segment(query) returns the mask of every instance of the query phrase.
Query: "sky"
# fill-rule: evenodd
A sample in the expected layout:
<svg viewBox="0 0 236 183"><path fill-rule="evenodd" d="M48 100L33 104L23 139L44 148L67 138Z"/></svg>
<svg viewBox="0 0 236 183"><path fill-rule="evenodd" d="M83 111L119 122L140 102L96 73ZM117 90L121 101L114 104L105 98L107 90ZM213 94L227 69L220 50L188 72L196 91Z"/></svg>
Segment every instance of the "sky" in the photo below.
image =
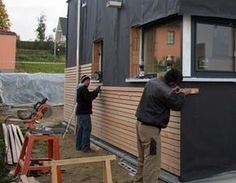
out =
<svg viewBox="0 0 236 183"><path fill-rule="evenodd" d="M11 27L10 31L14 32L18 35L19 35L21 40L27 41L30 40L34 41L36 39L37 35L35 31L37 28L38 22L37 18L39 18L41 14L47 15L46 16L46 36L53 35L54 35L53 30L53 29L57 27L59 17L66 17L67 15L67 5L66 0L3 0L7 12L11 23Z"/></svg>

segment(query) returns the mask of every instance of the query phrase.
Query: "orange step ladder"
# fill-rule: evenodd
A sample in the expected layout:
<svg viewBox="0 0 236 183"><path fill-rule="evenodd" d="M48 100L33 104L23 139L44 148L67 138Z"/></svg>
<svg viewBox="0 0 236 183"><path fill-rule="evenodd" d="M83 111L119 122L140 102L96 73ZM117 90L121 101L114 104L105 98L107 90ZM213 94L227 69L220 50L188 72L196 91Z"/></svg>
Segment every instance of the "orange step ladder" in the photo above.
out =
<svg viewBox="0 0 236 183"><path fill-rule="evenodd" d="M15 176L20 175L27 175L32 171L50 172L50 167L48 166L38 166L32 165L32 162L38 161L39 162L55 160L59 160L60 158L59 140L56 136L42 135L33 135L29 133L27 133L25 137L24 143L22 147L21 153L14 173ZM32 156L34 145L36 141L47 141L48 143L47 154L48 152L48 157L44 158L33 158ZM57 166L57 177L58 183L62 183L61 171L60 166Z"/></svg>

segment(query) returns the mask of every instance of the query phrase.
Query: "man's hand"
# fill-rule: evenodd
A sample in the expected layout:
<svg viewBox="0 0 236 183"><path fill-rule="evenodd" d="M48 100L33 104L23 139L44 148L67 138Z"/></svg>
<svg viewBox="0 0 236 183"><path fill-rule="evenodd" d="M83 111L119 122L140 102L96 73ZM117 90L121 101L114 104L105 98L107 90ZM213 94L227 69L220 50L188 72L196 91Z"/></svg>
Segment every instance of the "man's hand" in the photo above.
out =
<svg viewBox="0 0 236 183"><path fill-rule="evenodd" d="M181 88L178 86L174 88L174 92L177 93L183 93L184 95L188 95L192 93L190 92L192 92L190 88Z"/></svg>
<svg viewBox="0 0 236 183"><path fill-rule="evenodd" d="M192 92L190 88L182 88L181 87L180 92L184 93L184 95L188 95L192 93L190 92Z"/></svg>
<svg viewBox="0 0 236 183"><path fill-rule="evenodd" d="M101 86L99 86L94 90L98 93L102 92L101 91Z"/></svg>

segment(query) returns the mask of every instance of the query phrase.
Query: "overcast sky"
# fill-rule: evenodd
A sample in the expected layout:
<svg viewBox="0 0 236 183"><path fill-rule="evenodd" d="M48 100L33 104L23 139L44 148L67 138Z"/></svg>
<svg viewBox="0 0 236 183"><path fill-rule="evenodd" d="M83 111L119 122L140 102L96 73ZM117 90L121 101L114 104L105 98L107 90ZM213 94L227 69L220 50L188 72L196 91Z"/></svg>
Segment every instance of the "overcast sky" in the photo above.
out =
<svg viewBox="0 0 236 183"><path fill-rule="evenodd" d="M53 28L57 27L59 17L66 17L67 13L67 5L66 0L3 0L4 5L5 4L6 8L11 24L11 31L16 32L17 35L19 35L21 40L35 40L36 38L36 34L35 30L37 29L37 25L38 23L37 18L39 18L42 13L46 15L46 36L53 34Z"/></svg>

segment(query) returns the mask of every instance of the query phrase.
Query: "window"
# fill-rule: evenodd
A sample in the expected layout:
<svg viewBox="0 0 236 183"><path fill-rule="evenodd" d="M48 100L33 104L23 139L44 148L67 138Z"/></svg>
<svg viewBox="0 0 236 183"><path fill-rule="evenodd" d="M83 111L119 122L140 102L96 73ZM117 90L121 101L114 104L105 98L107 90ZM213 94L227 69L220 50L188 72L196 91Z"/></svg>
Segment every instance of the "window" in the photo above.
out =
<svg viewBox="0 0 236 183"><path fill-rule="evenodd" d="M130 32L130 77L134 78L147 78L156 77L158 73L165 72L170 68L174 67L180 70L181 68L180 64L181 44L181 40L180 21L168 21L167 23L155 25L139 28L132 28Z"/></svg>
<svg viewBox="0 0 236 183"><path fill-rule="evenodd" d="M93 57L92 64L92 79L97 80L101 82L102 81L103 73L103 41L101 40L97 40L93 42L93 52L92 59Z"/></svg>
<svg viewBox="0 0 236 183"><path fill-rule="evenodd" d="M168 31L167 34L167 44L174 44L174 43L175 39L174 41L175 37L175 32L173 31Z"/></svg>
<svg viewBox="0 0 236 183"><path fill-rule="evenodd" d="M217 23L209 22L196 22L196 31L195 54L195 65L196 71L221 72L236 72L235 60L235 56L236 50L235 51L236 43L236 30L234 24L225 24L225 25Z"/></svg>
<svg viewBox="0 0 236 183"><path fill-rule="evenodd" d="M152 74L156 75L155 74L166 71L170 68L174 67L181 70L180 65L181 42L180 37L180 21L172 21L174 22L169 22L165 24L153 26L148 28L145 28L143 32L143 44L142 55L144 66L144 73L147 75ZM167 36L167 43L169 44L166 44L166 34Z"/></svg>

